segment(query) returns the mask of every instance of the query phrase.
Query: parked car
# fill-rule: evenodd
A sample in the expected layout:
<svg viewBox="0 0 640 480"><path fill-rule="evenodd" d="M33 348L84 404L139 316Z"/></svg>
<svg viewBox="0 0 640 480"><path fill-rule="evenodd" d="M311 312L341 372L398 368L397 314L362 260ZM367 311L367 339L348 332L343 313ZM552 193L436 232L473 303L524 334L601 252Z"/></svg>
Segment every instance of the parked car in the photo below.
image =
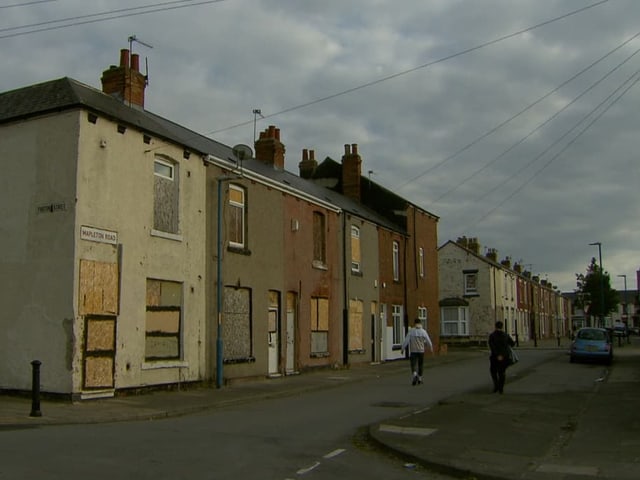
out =
<svg viewBox="0 0 640 480"><path fill-rule="evenodd" d="M608 331L604 328L584 327L577 332L574 340L571 345L570 352L570 362L574 362L578 360L593 360L602 361L609 365L613 359L613 346L612 339Z"/></svg>

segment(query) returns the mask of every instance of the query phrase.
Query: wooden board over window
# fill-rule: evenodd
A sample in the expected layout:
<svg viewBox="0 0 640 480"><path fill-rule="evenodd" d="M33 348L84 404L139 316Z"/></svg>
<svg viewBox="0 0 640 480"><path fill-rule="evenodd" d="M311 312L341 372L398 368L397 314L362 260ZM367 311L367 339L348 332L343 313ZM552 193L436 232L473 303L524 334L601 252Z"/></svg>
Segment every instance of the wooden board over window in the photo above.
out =
<svg viewBox="0 0 640 480"><path fill-rule="evenodd" d="M117 263L110 263L87 260L80 260L79 285L79 303L78 307L80 315L96 314L97 315L109 315L118 314L118 268Z"/></svg>
<svg viewBox="0 0 640 480"><path fill-rule="evenodd" d="M349 302L349 333L348 342L350 351L359 351L363 350L363 302L360 300L355 300L351 299Z"/></svg>

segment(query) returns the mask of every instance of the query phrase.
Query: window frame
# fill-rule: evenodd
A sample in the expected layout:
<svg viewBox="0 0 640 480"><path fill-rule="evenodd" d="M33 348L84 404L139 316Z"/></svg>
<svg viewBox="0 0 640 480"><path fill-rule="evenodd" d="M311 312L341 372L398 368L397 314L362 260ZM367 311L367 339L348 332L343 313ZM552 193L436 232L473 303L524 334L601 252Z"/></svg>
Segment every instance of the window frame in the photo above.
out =
<svg viewBox="0 0 640 480"><path fill-rule="evenodd" d="M156 157L154 160L154 175L158 176L171 181L175 181L175 165L169 161ZM157 165L161 165L169 169L171 175L166 175L158 171L156 167Z"/></svg>
<svg viewBox="0 0 640 480"><path fill-rule="evenodd" d="M148 363L169 362L183 359L184 304L184 283L170 280L166 280L154 278L146 278L146 291L145 338L144 361ZM149 350L148 342L154 338L159 339L164 338L175 339L175 355L153 355ZM151 329L150 325L162 326L166 329L166 322L159 318L154 320L154 317L161 315L171 315L171 312L177 312L177 328L175 332L158 330ZM168 301L171 295L164 295L162 292L163 287L179 292L178 302L172 303ZM154 296L152 293L157 287L158 291ZM155 300L155 303L150 303L151 298Z"/></svg>
<svg viewBox="0 0 640 480"><path fill-rule="evenodd" d="M247 220L247 207L246 209L247 200L246 189L242 186L230 183L229 186L228 203L229 211L227 228L228 232L228 244L230 248L242 249L246 248L247 238L246 240ZM232 197L232 191L241 193L242 198L242 202L235 201ZM240 242L231 239L231 233L239 233L241 240ZM230 228L239 218L240 224L239 228ZM239 216L234 213L239 210Z"/></svg>
<svg viewBox="0 0 640 480"><path fill-rule="evenodd" d="M326 230L326 216L323 212L315 211L313 213L313 266L315 267L326 268L326 249L326 241L327 237Z"/></svg>
<svg viewBox="0 0 640 480"><path fill-rule="evenodd" d="M418 306L417 310L417 318L421 323L425 329L426 331L427 327L428 317L428 312L427 307L423 306Z"/></svg>
<svg viewBox="0 0 640 480"><path fill-rule="evenodd" d="M446 337L470 337L469 328L469 306L447 306L440 309L441 313L440 332L441 336ZM455 319L448 319L447 312L455 312ZM455 326L455 333L451 331L452 330L446 326Z"/></svg>
<svg viewBox="0 0 640 480"><path fill-rule="evenodd" d="M471 296L475 296L479 295L478 286L478 273L477 269L472 271L463 271L463 287L464 295ZM470 279L474 279L472 283Z"/></svg>
<svg viewBox="0 0 640 480"><path fill-rule="evenodd" d="M393 277L393 281L398 282L400 281L400 243L395 239L392 243L392 261Z"/></svg>
<svg viewBox="0 0 640 480"><path fill-rule="evenodd" d="M392 304L391 318L392 322L392 337L393 347L399 348L404 340L404 336L403 311L403 306L398 304Z"/></svg>
<svg viewBox="0 0 640 480"><path fill-rule="evenodd" d="M351 272L357 274L361 273L361 241L360 228L355 225L351 225ZM356 249L354 245L358 245Z"/></svg>

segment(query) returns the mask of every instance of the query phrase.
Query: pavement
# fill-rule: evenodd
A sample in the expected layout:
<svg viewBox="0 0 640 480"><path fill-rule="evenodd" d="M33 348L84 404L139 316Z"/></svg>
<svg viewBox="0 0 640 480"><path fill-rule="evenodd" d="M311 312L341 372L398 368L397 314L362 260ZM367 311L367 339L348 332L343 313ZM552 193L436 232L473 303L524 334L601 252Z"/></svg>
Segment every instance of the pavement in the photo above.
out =
<svg viewBox="0 0 640 480"><path fill-rule="evenodd" d="M581 388L567 391L565 378L554 362L542 363L525 372L509 374L504 395L492 394L485 389L457 394L404 416L390 419L369 426L369 439L403 458L407 466L422 466L469 480L499 479L550 480L610 479L623 480L640 478L640 337L632 337L632 343L615 349L616 359L611 367L601 367L602 375ZM31 416L33 407L31 398L0 394L0 430L44 427L54 425L124 422L167 418L268 399L301 394L308 391L338 387L347 382L356 382L404 371L405 363L389 362L377 365L358 365L347 369L325 370L278 378L241 382L220 388L186 388L76 402L45 399L40 400L40 416ZM430 359L429 368L483 354L476 350L450 349L448 354ZM566 342L559 349L554 342L540 342L537 347L522 344L521 349L534 348L566 350Z"/></svg>

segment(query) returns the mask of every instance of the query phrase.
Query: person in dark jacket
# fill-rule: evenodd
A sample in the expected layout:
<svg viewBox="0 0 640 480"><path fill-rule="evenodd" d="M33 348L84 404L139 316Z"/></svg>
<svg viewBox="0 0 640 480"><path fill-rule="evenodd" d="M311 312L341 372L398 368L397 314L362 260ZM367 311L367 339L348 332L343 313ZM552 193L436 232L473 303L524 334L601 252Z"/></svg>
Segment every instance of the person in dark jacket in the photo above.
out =
<svg viewBox="0 0 640 480"><path fill-rule="evenodd" d="M510 347L516 345L514 341L507 333L503 331L503 321L495 321L495 329L489 336L488 343L490 350L490 372L494 387L493 392L503 393L506 376L506 370L509 365L510 351Z"/></svg>

